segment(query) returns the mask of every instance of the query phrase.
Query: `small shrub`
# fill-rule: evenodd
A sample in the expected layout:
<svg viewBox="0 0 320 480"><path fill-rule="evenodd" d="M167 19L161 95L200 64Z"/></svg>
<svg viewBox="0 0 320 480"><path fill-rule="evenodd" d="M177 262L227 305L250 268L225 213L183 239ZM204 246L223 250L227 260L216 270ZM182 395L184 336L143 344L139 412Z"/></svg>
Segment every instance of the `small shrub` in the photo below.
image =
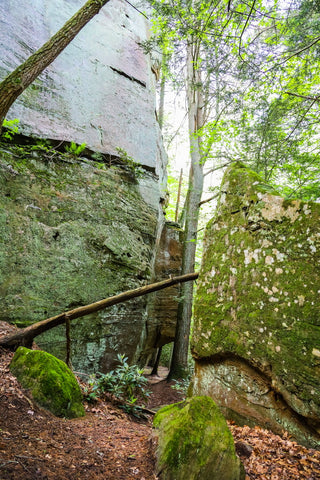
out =
<svg viewBox="0 0 320 480"><path fill-rule="evenodd" d="M129 169L134 175L138 178L143 176L145 172L144 171L140 164L140 163L137 162L130 156L128 154L125 150L119 147L116 148L116 149L120 159Z"/></svg>
<svg viewBox="0 0 320 480"><path fill-rule="evenodd" d="M39 139L35 142L37 143L31 147L31 150L34 151L41 151L46 153L50 152L53 148L50 141L45 139Z"/></svg>
<svg viewBox="0 0 320 480"><path fill-rule="evenodd" d="M186 396L187 396L188 391L190 384L194 371L194 362L191 356L189 354L188 359L188 374L185 378L176 380L174 380L175 384L171 386L171 388Z"/></svg>
<svg viewBox="0 0 320 480"><path fill-rule="evenodd" d="M96 375L91 376L88 386L85 393L85 397L87 401L94 401L105 395L111 399L116 401L126 412L137 415L140 407L136 406L137 398L139 397L146 399L149 394L146 389L147 380L143 375L143 370L135 365L130 366L127 361L127 357L119 354L117 357L119 362L119 366L116 369L105 374L100 373Z"/></svg>
<svg viewBox="0 0 320 480"><path fill-rule="evenodd" d="M19 126L18 128L19 123L19 119L7 120L6 118L3 122L2 126L5 130L2 132L1 137L5 139L12 140L15 134L19 132Z"/></svg>
<svg viewBox="0 0 320 480"><path fill-rule="evenodd" d="M187 378L178 380L174 380L175 384L171 386L172 389L177 390L177 391L185 396L187 395L188 390L190 383L190 381L191 379L189 375Z"/></svg>
<svg viewBox="0 0 320 480"><path fill-rule="evenodd" d="M91 156L92 159L98 162L103 162L104 160L104 155L102 153L98 152L94 152Z"/></svg>
<svg viewBox="0 0 320 480"><path fill-rule="evenodd" d="M86 147L86 143L82 143L81 145L77 145L75 142L71 141L70 145L65 146L65 151L70 154L75 156L79 156L83 151Z"/></svg>

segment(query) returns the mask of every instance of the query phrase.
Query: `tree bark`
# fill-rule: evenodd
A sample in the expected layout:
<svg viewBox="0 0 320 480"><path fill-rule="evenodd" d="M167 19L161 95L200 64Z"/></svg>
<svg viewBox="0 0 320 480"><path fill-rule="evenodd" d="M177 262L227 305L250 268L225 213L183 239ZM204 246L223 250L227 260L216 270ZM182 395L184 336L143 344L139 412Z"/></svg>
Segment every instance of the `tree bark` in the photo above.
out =
<svg viewBox="0 0 320 480"><path fill-rule="evenodd" d="M190 149L191 163L189 175L188 191L185 203L185 221L182 268L182 275L189 274L194 271L198 224L201 198L203 190L203 183L204 179L203 170L204 159L202 158L201 145L202 139L198 133L199 129L203 127L204 122L203 117L203 106L201 72L198 64L199 60L199 42L191 39L187 49L187 77L186 81L187 91L188 112ZM180 301L178 311L177 325L169 378L182 378L187 375L188 367L188 355L190 328L192 314L193 292L193 284L184 284L181 286Z"/></svg>
<svg viewBox="0 0 320 480"><path fill-rule="evenodd" d="M9 109L14 102L18 97L39 75L65 48L79 32L101 9L110 0L88 0L83 7L79 9L75 15L65 23L63 27L47 42L37 51L33 54L22 64L4 79L0 84L0 132L1 134L2 125Z"/></svg>
<svg viewBox="0 0 320 480"><path fill-rule="evenodd" d="M179 214L179 209L181 193L182 184L183 176L183 169L181 169L180 172L179 182L178 189L176 205L175 214L175 222L178 222Z"/></svg>
<svg viewBox="0 0 320 480"><path fill-rule="evenodd" d="M54 327L77 318L93 313L113 305L124 302L131 299L169 287L178 283L189 282L198 279L198 273L191 273L191 274L170 278L166 280L148 285L132 290L127 291L115 296L84 306L83 306L44 320L27 327L19 330L18 332L0 339L0 346L14 350L19 346L31 347L34 338L38 335Z"/></svg>
<svg viewBox="0 0 320 480"><path fill-rule="evenodd" d="M158 369L160 361L162 351L162 347L163 346L159 347L157 353L155 362L153 368L151 372L151 375L153 375L157 376L158 374Z"/></svg>
<svg viewBox="0 0 320 480"><path fill-rule="evenodd" d="M164 108L165 92L166 80L163 67L162 70L161 74L160 93L159 103L158 118L159 124L161 131L163 128L164 112ZM163 63L164 65L164 61L163 59Z"/></svg>

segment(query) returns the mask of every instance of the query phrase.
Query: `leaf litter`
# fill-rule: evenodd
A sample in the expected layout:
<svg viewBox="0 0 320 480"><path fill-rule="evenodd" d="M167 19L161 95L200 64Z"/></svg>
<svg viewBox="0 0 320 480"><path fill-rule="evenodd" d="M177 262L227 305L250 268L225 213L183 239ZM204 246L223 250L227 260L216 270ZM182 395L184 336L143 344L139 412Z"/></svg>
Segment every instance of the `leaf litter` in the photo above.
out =
<svg viewBox="0 0 320 480"><path fill-rule="evenodd" d="M0 348L0 480L78 480L156 480L154 446L152 434L152 414L141 420L133 418L111 403L100 400L94 404L85 404L86 416L80 419L68 420L58 418L34 404L8 369L13 354ZM280 436L260 427L240 427L230 422L229 426L234 437L237 452L245 468L247 480L320 480L320 452L299 445L286 434ZM150 377L149 388L151 392L147 407L151 409L156 409L163 405L176 402L182 399L182 394L171 388L172 385L161 378L156 379ZM0 322L0 336L10 332L3 328L5 322Z"/></svg>

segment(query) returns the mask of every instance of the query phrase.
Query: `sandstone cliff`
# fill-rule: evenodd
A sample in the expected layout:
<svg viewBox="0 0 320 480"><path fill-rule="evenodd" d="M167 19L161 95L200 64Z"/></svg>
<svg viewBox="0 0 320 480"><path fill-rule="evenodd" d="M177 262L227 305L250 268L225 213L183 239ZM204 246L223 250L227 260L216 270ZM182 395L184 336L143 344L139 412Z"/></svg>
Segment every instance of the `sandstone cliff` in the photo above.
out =
<svg viewBox="0 0 320 480"><path fill-rule="evenodd" d="M166 158L155 113L155 79L151 69L153 59L144 54L139 44L147 38L149 26L145 18L126 2L112 0L102 10L79 34L67 48L19 98L9 112L9 118L19 118L21 136L16 137L12 144L2 144L0 152L0 229L2 242L0 247L1 319L23 326L77 306L83 305L153 281L156 276L156 257L164 223L162 206L166 185ZM143 362L156 345L154 335L150 333L148 322L154 323L148 312L153 310L152 299L140 298L72 323L72 363L77 371L106 371L111 367L117 353L124 353L133 361ZM0 5L0 80L46 41L84 3L80 0L65 2L61 0L29 2L25 0L7 0ZM36 339L41 347L63 359L65 355L65 334L63 328L57 328ZM55 152L53 146L62 150L71 141L88 146L80 158ZM141 166L135 171L125 160L130 157ZM156 320L156 330L161 329Z"/></svg>

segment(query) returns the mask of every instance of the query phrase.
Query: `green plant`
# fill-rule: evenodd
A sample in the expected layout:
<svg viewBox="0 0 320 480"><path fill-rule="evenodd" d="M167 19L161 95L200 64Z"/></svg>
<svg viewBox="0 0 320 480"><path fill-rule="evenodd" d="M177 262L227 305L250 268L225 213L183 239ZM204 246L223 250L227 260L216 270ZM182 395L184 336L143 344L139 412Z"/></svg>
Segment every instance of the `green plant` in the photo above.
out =
<svg viewBox="0 0 320 480"><path fill-rule="evenodd" d="M75 142L71 141L70 145L66 145L65 147L65 151L70 154L75 156L79 156L83 151L86 147L86 143L82 143L81 145L77 145Z"/></svg>
<svg viewBox="0 0 320 480"><path fill-rule="evenodd" d="M98 152L94 152L91 156L92 159L98 162L103 162L104 160L104 155L102 153Z"/></svg>
<svg viewBox="0 0 320 480"><path fill-rule="evenodd" d="M141 407L136 406L137 398L140 397L146 399L149 394L145 388L148 380L143 375L143 370L136 365L129 365L127 361L129 359L123 355L118 354L117 358L119 362L119 364L117 368L105 374L100 373L91 377L85 392L85 397L87 401L94 401L104 395L108 395L110 399L115 399L126 412L136 415L141 411Z"/></svg>
<svg viewBox="0 0 320 480"><path fill-rule="evenodd" d="M137 162L130 156L128 154L125 150L119 147L116 147L116 149L120 159L129 169L137 178L142 177L145 173L139 162Z"/></svg>
<svg viewBox="0 0 320 480"><path fill-rule="evenodd" d="M52 146L50 141L45 139L39 139L35 142L37 143L31 147L32 152L33 151L37 151L40 150L44 152L48 152L52 150L53 147Z"/></svg>
<svg viewBox="0 0 320 480"><path fill-rule="evenodd" d="M185 378L181 379L174 380L175 384L171 386L171 388L186 396L187 396L188 391L190 384L194 371L194 362L189 352L188 359L188 374Z"/></svg>
<svg viewBox="0 0 320 480"><path fill-rule="evenodd" d="M162 366L169 368L170 368L170 365L172 353L173 343L169 343L162 346L162 350L159 364Z"/></svg>
<svg viewBox="0 0 320 480"><path fill-rule="evenodd" d="M136 404L137 400L137 398L132 398L122 405L120 405L120 408L124 410L127 414L133 415L137 417L141 417L142 407L141 407Z"/></svg>
<svg viewBox="0 0 320 480"><path fill-rule="evenodd" d="M19 119L7 120L6 118L3 122L2 127L5 128L5 132L4 130L1 135L3 139L4 138L10 140L12 140L15 134L19 132L19 126L18 128L19 123Z"/></svg>
<svg viewBox="0 0 320 480"><path fill-rule="evenodd" d="M180 393L186 396L187 394L190 383L190 378L192 378L188 375L186 378L178 380L174 380L175 384L170 387L175 390L176 390Z"/></svg>

